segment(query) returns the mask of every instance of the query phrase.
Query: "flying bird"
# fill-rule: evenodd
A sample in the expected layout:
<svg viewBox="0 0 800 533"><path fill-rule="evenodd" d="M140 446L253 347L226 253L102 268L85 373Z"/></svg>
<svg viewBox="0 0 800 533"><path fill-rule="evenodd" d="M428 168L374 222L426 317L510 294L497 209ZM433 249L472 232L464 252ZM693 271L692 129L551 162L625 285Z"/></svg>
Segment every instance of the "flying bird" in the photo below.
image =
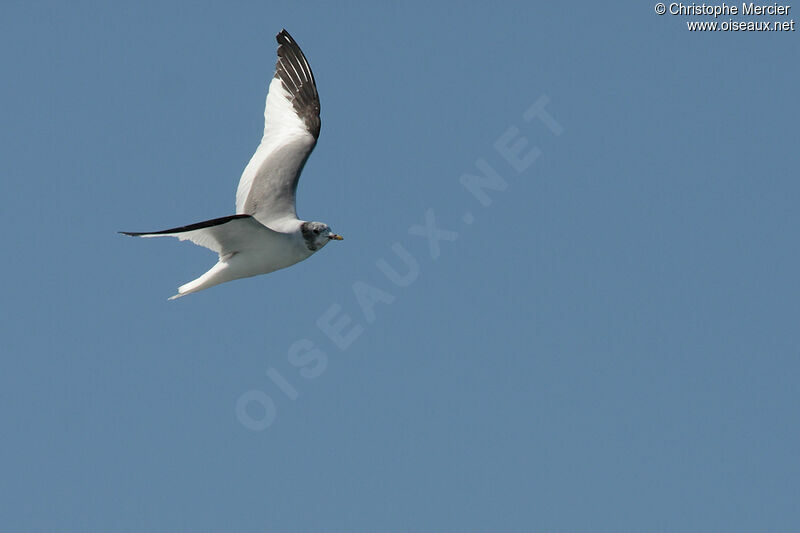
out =
<svg viewBox="0 0 800 533"><path fill-rule="evenodd" d="M265 128L260 144L241 175L236 195L236 214L157 232L120 232L126 235L141 237L176 237L182 241L187 240L218 253L218 262L202 276L179 287L178 292L170 300L233 280L272 272L292 265L308 258L332 240L343 240L326 223L300 220L296 213L296 191L300 174L317 141L320 131L320 103L313 73L301 49L285 29L275 36L278 42L276 72L269 86L265 108Z"/></svg>

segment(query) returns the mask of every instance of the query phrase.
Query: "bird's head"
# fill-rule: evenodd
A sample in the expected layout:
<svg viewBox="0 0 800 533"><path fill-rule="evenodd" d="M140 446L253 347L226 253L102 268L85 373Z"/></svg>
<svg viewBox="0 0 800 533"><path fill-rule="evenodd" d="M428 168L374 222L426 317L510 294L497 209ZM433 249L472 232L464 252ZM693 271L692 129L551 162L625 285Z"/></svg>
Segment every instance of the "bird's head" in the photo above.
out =
<svg viewBox="0 0 800 533"><path fill-rule="evenodd" d="M304 222L301 226L302 235L309 250L314 252L320 249L326 244L332 240L343 240L343 236L333 233L329 226L320 222Z"/></svg>

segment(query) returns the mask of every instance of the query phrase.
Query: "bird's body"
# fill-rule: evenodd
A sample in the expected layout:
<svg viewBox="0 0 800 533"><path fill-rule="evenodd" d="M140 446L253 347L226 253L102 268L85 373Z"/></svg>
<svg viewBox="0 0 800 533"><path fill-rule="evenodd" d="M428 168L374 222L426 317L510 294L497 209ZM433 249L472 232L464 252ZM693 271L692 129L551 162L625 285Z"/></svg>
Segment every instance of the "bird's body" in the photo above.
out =
<svg viewBox="0 0 800 533"><path fill-rule="evenodd" d="M279 46L276 73L270 84L265 107L265 128L261 143L242 174L236 194L236 214L191 225L152 233L123 232L128 235L146 237L172 236L209 248L219 254L218 262L202 276L181 286L172 299L236 279L269 273L292 265L309 257L330 241L343 239L323 223L299 220L296 214L295 195L300 173L317 140L320 129L320 103L313 74L300 48L284 29L277 36Z"/></svg>

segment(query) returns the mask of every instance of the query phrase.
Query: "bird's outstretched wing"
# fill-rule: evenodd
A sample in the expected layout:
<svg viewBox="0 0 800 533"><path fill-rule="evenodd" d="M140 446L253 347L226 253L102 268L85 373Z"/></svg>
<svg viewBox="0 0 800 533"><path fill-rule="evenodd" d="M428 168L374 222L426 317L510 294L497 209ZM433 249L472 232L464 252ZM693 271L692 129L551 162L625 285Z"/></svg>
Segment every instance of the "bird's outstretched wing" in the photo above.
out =
<svg viewBox="0 0 800 533"><path fill-rule="evenodd" d="M320 130L320 103L312 71L302 51L286 30L282 30L276 37L278 43L276 73L270 84L265 107L265 125L264 134L260 144L244 171L239 183L236 199L236 213L251 215L263 224L273 226L281 220L296 219L295 196L300 173L317 140Z"/></svg>
<svg viewBox="0 0 800 533"><path fill-rule="evenodd" d="M125 235L141 237L175 237L182 241L188 240L196 244L217 252L221 258L231 254L258 248L263 248L272 241L277 245L283 244L286 236L267 228L249 215L232 215L181 227L151 233L123 232Z"/></svg>

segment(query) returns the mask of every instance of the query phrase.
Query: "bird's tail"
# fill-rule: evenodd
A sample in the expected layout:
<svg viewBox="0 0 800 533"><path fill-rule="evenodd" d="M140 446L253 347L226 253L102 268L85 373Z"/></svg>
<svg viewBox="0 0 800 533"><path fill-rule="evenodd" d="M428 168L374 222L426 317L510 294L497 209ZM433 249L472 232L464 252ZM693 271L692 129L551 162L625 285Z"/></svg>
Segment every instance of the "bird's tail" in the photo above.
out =
<svg viewBox="0 0 800 533"><path fill-rule="evenodd" d="M232 279L226 272L229 266L227 262L219 261L211 269L201 276L194 280L182 285L178 289L178 293L170 297L168 300L174 300L188 294L203 290Z"/></svg>

